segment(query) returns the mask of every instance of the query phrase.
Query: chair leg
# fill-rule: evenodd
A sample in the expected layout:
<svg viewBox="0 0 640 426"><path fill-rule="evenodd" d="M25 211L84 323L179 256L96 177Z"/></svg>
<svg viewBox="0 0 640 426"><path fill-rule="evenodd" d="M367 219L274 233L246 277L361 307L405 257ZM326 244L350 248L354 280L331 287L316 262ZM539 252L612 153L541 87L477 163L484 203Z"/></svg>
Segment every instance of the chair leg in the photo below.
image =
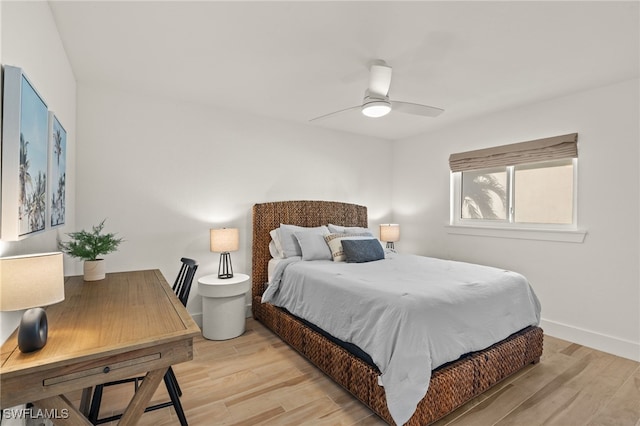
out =
<svg viewBox="0 0 640 426"><path fill-rule="evenodd" d="M174 406L175 410L180 422L181 426L189 426L181 404L178 393L178 389L177 380L175 380L175 375L170 375L168 370L164 377L165 384L171 400Z"/></svg>
<svg viewBox="0 0 640 426"><path fill-rule="evenodd" d="M88 417L88 419L93 425L97 424L99 413L101 402L103 391L103 385L96 385L94 391Z"/></svg>
<svg viewBox="0 0 640 426"><path fill-rule="evenodd" d="M172 367L169 367L167 374L169 374L174 385L177 391L179 397L180 396L181 397L182 396L182 392L174 372L172 369Z"/></svg>

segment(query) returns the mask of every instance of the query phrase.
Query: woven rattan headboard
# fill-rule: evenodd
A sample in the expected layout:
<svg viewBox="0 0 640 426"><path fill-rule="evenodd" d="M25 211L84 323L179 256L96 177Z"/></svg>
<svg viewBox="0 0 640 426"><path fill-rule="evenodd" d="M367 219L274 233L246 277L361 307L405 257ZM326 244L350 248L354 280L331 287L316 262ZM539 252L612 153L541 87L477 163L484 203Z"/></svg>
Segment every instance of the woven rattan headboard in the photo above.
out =
<svg viewBox="0 0 640 426"><path fill-rule="evenodd" d="M283 223L309 227L324 225L330 223L347 226L368 226L367 208L359 205L338 202L324 201L282 201L257 204L253 205L253 237L252 260L252 299L257 296L261 296L264 290L264 285L268 280L268 262L271 257L268 246L271 239L269 232L278 227Z"/></svg>

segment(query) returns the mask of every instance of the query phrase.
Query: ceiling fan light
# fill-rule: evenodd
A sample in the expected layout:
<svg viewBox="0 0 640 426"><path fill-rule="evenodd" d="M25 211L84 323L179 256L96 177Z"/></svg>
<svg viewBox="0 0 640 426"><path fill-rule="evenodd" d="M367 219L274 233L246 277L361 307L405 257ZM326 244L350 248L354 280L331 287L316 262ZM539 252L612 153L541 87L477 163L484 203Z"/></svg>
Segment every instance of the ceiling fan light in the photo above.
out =
<svg viewBox="0 0 640 426"><path fill-rule="evenodd" d="M367 103L362 106L362 112L365 116L375 118L381 117L387 114L391 111L391 106L389 102L385 101L374 101Z"/></svg>

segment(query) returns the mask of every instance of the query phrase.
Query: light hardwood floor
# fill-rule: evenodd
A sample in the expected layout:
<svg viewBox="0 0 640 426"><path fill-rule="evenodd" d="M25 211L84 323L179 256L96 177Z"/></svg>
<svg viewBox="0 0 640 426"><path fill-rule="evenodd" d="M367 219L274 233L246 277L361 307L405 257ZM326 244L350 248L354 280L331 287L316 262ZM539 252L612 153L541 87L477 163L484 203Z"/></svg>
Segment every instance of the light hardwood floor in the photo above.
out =
<svg viewBox="0 0 640 426"><path fill-rule="evenodd" d="M183 391L182 402L190 425L328 425L386 425L375 414L312 365L257 321L248 318L246 334L234 339L218 342L197 338L194 345L194 361L173 366ZM640 363L628 360L545 335L544 350L541 362L526 368L437 422L437 426L452 425L520 425L583 425L640 426ZM105 390L101 416L109 415L125 407L132 393L132 386L112 386ZM166 408L142 415L140 425L161 426L178 424L173 408ZM167 400L163 385L153 400ZM78 401L80 395L69 395Z"/></svg>

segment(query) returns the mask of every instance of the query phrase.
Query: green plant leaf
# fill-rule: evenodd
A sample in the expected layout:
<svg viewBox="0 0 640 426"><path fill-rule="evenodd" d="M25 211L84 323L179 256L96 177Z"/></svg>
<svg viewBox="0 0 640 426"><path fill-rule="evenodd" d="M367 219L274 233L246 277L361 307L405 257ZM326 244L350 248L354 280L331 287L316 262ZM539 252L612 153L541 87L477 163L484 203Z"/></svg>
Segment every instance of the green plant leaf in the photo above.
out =
<svg viewBox="0 0 640 426"><path fill-rule="evenodd" d="M59 249L73 257L85 260L97 260L99 256L108 254L117 250L119 244L125 241L121 238L117 238L115 233L111 233L101 234L106 220L105 218L97 225L93 226L91 231L82 230L77 232L67 233L71 240L67 242L58 242Z"/></svg>

